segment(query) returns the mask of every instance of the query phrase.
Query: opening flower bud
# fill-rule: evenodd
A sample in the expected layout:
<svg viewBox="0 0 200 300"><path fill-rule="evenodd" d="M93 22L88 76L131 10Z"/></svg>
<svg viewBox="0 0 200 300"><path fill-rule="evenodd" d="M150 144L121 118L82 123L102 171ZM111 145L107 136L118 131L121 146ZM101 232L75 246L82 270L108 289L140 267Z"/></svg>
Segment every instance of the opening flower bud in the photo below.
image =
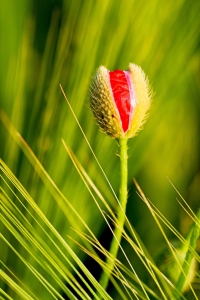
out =
<svg viewBox="0 0 200 300"><path fill-rule="evenodd" d="M97 122L102 130L114 138L120 138L125 137L129 138L135 136L145 121L147 112L150 106L152 92L149 86L148 80L140 67L130 63L128 70L124 71L120 70L108 71L104 66L100 66L93 78L90 91L90 105Z"/></svg>

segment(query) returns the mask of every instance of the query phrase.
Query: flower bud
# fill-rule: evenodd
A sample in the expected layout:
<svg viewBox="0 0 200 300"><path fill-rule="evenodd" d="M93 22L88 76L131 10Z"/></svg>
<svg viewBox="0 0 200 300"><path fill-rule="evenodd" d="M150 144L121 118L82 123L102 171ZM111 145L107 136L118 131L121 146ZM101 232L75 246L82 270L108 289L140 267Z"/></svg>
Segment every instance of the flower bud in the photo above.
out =
<svg viewBox="0 0 200 300"><path fill-rule="evenodd" d="M127 71L117 70L112 72L107 70L104 66L100 66L93 78L90 91L90 105L94 115L102 131L114 138L120 138L125 137L130 138L136 135L138 131L144 123L146 118L147 112L150 106L152 93L147 79L144 73L140 67L131 63L130 63Z"/></svg>

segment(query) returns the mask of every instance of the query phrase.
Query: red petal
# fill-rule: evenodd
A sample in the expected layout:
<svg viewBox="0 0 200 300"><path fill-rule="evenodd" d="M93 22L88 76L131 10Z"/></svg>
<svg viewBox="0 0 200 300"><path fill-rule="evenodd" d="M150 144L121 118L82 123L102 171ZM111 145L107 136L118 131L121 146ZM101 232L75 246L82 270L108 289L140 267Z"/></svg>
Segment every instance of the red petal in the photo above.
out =
<svg viewBox="0 0 200 300"><path fill-rule="evenodd" d="M128 130L130 117L131 109L131 102L128 82L126 77L124 71L118 70L116 70L112 72L109 72L111 88L112 88L113 95L116 106L119 112L120 118L121 118L123 131L125 132Z"/></svg>

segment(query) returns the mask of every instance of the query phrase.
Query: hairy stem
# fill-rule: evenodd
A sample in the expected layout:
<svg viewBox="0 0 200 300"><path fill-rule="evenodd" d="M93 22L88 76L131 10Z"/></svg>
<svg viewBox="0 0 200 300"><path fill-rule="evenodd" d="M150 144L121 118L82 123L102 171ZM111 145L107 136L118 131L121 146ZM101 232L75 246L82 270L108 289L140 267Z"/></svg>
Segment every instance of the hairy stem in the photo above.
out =
<svg viewBox="0 0 200 300"><path fill-rule="evenodd" d="M120 241L121 243L122 232L124 225L127 200L127 186L128 170L128 166L127 161L128 163L127 146L127 139L122 137L119 141L120 147L120 178L121 178L119 194L120 205L118 207L118 217L117 215L118 222L118 226L115 227L114 234L109 251L112 257L112 261L111 259L107 259L106 263L108 268L109 268L109 272L107 270L103 272L100 279L100 283L105 290L106 290L112 270L113 270L119 247Z"/></svg>

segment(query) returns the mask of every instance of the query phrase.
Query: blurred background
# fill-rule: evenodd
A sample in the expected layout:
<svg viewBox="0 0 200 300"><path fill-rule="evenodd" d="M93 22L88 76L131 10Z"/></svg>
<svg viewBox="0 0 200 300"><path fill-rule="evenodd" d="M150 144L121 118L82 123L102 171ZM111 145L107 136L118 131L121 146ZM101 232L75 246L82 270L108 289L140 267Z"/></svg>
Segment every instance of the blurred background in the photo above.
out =
<svg viewBox="0 0 200 300"><path fill-rule="evenodd" d="M61 84L76 115L99 161L117 194L119 183L119 164L117 142L99 131L89 107L89 89L91 77L100 65L104 65L110 70L127 69L129 62L139 65L147 75L154 91L153 104L143 131L129 141L129 195L127 213L128 218L153 256L163 244L163 239L147 208L138 196L132 179L136 178L145 194L183 236L188 232L191 222L175 199L180 198L166 177L168 177L195 213L200 203L200 77L200 40L199 1L176 0L124 1L105 0L87 1L83 0L69 1L10 0L0 2L0 30L1 34L0 59L1 137L0 156L23 185L56 229L67 241L81 259L86 261L86 256L66 235L74 236L70 219L71 211L66 211L56 201L10 132L8 119L23 137L61 191L101 241L108 247L111 236L104 221L64 148L61 137L75 154L84 168L111 206L116 210L116 202L61 92L59 84ZM11 249L5 244L2 251L3 262L26 283L29 281L26 268L20 263ZM23 248L3 226L2 231L7 240L21 253L26 253ZM41 299L47 299L44 289L35 283L33 289L40 291ZM110 286L110 293L115 299L119 299ZM130 258L136 265L135 256L130 253ZM16 294L12 291L12 298L19 299ZM174 236L166 229L169 239ZM4 289L10 290L4 285Z"/></svg>

